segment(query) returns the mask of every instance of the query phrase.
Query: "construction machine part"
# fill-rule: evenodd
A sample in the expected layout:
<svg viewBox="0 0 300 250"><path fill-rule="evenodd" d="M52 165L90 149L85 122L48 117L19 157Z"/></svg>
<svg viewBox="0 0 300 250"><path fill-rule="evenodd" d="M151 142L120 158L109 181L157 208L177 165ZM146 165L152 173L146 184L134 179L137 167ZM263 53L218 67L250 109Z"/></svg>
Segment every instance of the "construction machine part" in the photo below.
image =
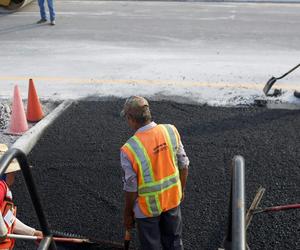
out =
<svg viewBox="0 0 300 250"><path fill-rule="evenodd" d="M32 2L34 1L32 0L0 0L0 13L8 13L13 12L19 9Z"/></svg>
<svg viewBox="0 0 300 250"><path fill-rule="evenodd" d="M272 76L268 81L263 89L264 92L266 96L274 96L274 97L278 96L282 94L282 91L277 89L276 88L272 94L269 94L269 92L272 87L275 83L276 81L283 78L289 74L300 66L300 64L299 64L297 65L287 72L281 76L276 78L277 77Z"/></svg>

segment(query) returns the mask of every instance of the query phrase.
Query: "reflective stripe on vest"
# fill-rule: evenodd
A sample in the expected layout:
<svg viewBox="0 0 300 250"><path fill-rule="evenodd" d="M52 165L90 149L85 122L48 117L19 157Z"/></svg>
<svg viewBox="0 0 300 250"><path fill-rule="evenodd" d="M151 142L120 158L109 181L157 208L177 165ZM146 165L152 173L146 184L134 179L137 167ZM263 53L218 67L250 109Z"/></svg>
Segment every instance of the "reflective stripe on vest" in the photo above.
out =
<svg viewBox="0 0 300 250"><path fill-rule="evenodd" d="M139 167L140 171L142 174L142 183L149 183L154 181L152 167L152 165L146 150L140 141L136 136L134 136L130 138L126 144L126 145L130 150L133 154L136 160Z"/></svg>
<svg viewBox="0 0 300 250"><path fill-rule="evenodd" d="M12 194L6 183L4 181L6 188L6 195L2 204L1 211L4 221L8 231L8 234L13 233L15 224L17 208L14 204L12 200ZM15 240L14 239L6 238L5 240L0 243L0 249L13 249Z"/></svg>
<svg viewBox="0 0 300 250"><path fill-rule="evenodd" d="M130 151L132 153L140 171L142 179L141 184L138 188L138 192L139 196L145 196L147 205L149 211L151 211L152 216L159 216L162 210L158 199L158 195L164 191L178 184L179 180L179 174L177 166L176 150L178 147L178 140L175 133L173 129L170 125L157 125L162 128L165 134L167 139L167 143L172 160L175 167L175 174L166 177L159 181L155 181L153 173L152 166L150 159L145 148L137 136L134 136L129 139L125 145Z"/></svg>
<svg viewBox="0 0 300 250"><path fill-rule="evenodd" d="M176 154L174 150L174 149L177 150L178 148L178 141L175 133L173 129L170 125L164 124L166 125L161 125L164 130L167 137L167 142L170 149L171 157L173 160L174 167L175 165L178 170L178 168L177 159Z"/></svg>

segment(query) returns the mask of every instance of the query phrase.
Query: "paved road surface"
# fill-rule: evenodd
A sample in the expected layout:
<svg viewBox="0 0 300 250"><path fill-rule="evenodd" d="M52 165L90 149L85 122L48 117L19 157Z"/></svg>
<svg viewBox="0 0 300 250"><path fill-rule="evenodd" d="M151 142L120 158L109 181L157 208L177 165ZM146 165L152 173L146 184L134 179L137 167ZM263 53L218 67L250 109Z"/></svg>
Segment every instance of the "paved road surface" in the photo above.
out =
<svg viewBox="0 0 300 250"><path fill-rule="evenodd" d="M1 57L0 78L1 88L0 97L11 96L13 84L20 84L25 96L28 78L33 77L36 81L40 95L44 97L61 98L76 98L88 94L125 96L133 93L173 95L186 96L194 101L211 102L210 104L226 104L226 100L234 103L235 93L247 99L249 95L262 95L262 86L272 75L279 76L299 62L300 54L300 4L271 4L179 2L119 2L62 0L56 2L57 23L55 27L34 24L39 18L37 3L33 3L20 11L10 15L0 15L0 45ZM280 83L288 90L296 89L299 84L300 70Z"/></svg>

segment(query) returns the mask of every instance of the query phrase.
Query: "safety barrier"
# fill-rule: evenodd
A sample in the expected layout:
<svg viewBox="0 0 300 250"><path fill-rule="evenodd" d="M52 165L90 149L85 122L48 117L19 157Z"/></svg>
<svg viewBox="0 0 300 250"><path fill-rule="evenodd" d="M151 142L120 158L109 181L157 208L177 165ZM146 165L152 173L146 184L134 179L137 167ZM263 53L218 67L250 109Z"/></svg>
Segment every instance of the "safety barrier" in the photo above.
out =
<svg viewBox="0 0 300 250"><path fill-rule="evenodd" d="M245 215L245 164L243 156L235 156L232 161L232 170L231 189L230 196L228 225L227 234L224 243L224 249L229 250L246 250L246 238Z"/></svg>
<svg viewBox="0 0 300 250"><path fill-rule="evenodd" d="M40 201L35 183L28 163L26 154L19 149L11 148L1 157L0 162L0 176L2 176L9 165L13 159L17 159L24 177L26 185L30 195L35 211L37 215L42 232L45 237L41 241L39 245L38 250L48 250L46 249L56 250L56 246L54 241L52 239L52 235Z"/></svg>

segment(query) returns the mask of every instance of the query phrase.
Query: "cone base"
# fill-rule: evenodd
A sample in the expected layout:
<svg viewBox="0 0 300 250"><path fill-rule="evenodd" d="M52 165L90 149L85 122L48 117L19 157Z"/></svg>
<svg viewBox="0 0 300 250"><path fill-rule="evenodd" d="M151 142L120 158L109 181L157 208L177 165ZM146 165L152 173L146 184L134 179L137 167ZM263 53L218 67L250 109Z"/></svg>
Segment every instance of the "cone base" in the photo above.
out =
<svg viewBox="0 0 300 250"><path fill-rule="evenodd" d="M28 119L27 117L27 121L31 123L36 123L42 120L44 117L43 117L39 119Z"/></svg>
<svg viewBox="0 0 300 250"><path fill-rule="evenodd" d="M5 130L3 133L3 134L8 135L17 136L21 136L26 132L28 131L20 132L15 132L17 133Z"/></svg>

